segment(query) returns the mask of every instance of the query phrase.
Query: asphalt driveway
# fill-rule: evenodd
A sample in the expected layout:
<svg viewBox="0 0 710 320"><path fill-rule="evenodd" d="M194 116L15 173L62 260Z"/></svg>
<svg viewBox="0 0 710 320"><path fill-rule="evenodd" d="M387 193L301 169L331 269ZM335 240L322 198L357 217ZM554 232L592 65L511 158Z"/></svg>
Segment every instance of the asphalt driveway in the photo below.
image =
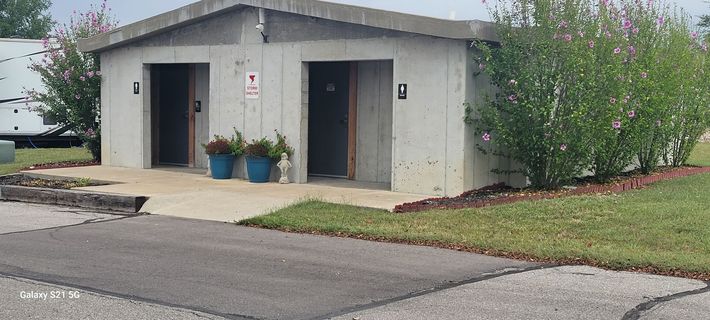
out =
<svg viewBox="0 0 710 320"><path fill-rule="evenodd" d="M158 216L123 217L65 208L0 202L0 318L53 319L93 318L104 319L220 319L354 319L661 319L670 315L684 319L701 319L710 312L710 290L706 283L685 279L600 270L588 267L548 266L433 248L294 234L248 228L223 223ZM79 298L46 299L27 297L28 292L48 293L54 291L81 293Z"/></svg>

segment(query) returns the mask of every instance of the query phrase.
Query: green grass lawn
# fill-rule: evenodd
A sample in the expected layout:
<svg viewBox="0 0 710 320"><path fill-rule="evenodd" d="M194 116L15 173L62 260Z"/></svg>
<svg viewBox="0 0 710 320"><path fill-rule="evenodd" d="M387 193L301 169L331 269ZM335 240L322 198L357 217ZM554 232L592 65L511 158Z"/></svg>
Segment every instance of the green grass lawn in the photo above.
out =
<svg viewBox="0 0 710 320"><path fill-rule="evenodd" d="M650 268L660 272L677 271L703 273L702 278L710 274L710 173L656 183L648 188L615 195L591 195L511 204L480 209L446 210L404 214L393 214L386 211L308 201L259 217L242 222L242 224L299 232L311 232L394 241L455 246L479 252L488 250L495 254L513 254L549 261L573 262L577 259L582 262L614 269ZM701 147L701 155L696 154L693 161L698 164L708 161L707 144Z"/></svg>
<svg viewBox="0 0 710 320"><path fill-rule="evenodd" d="M688 160L688 165L706 166L710 166L710 143L698 143Z"/></svg>
<svg viewBox="0 0 710 320"><path fill-rule="evenodd" d="M37 164L71 161L87 161L92 159L90 153L84 148L49 148L45 149L16 149L16 162L9 164L0 164L0 175L15 173L24 168Z"/></svg>

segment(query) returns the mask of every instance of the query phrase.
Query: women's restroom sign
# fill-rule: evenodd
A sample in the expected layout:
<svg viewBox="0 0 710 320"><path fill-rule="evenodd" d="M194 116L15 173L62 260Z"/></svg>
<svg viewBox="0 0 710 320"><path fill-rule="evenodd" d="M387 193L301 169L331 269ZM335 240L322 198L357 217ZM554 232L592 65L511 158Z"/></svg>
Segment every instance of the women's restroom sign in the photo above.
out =
<svg viewBox="0 0 710 320"><path fill-rule="evenodd" d="M245 95L247 99L259 99L260 95L260 80L258 72L246 72L245 91Z"/></svg>

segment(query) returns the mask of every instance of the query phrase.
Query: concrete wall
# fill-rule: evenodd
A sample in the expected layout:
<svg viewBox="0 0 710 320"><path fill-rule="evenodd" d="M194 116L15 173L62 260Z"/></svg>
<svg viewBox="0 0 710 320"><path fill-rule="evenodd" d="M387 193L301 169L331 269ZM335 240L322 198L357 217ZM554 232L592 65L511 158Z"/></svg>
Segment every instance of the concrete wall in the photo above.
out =
<svg viewBox="0 0 710 320"><path fill-rule="evenodd" d="M247 9L231 13L242 23L240 38L232 44L211 44L223 41L205 38L210 32L173 32L173 36L181 39L145 39L145 46L133 46L115 49L102 53L102 69L105 75L102 91L105 165L150 168L150 130L141 129L141 124L150 123L150 100L132 94L132 82L150 83L145 65L155 63L209 63L209 112L205 115L209 120L209 134L231 135L234 127L243 132L248 140L266 136L275 139L275 128L285 134L297 152L291 160L294 166L290 174L292 180L298 183L307 182L308 128L308 62L335 61L360 61L361 79L359 97L359 117L358 179L387 182L389 177L394 191L436 195L456 195L479 183L479 176L487 175L471 149L470 130L463 122L464 104L482 84L470 78L466 63L470 58L466 42L409 34L399 34L392 38L392 32L333 22L318 22L332 24L341 31L314 33L303 32L312 22L305 16L292 17L269 13L272 43L264 44L261 36L254 28L257 22L256 9ZM261 99L244 99L245 72L259 72L261 76ZM399 83L408 83L409 95L407 100L395 99L395 86ZM236 164L235 177L246 177L243 161ZM378 79L379 83L364 83L364 77ZM205 28L219 28L207 21L203 21ZM136 153L136 146L141 146L142 153Z"/></svg>
<svg viewBox="0 0 710 320"><path fill-rule="evenodd" d="M393 102L393 61L369 61L358 63L358 98L356 160L356 180L383 183L390 183L392 170L392 146Z"/></svg>
<svg viewBox="0 0 710 320"><path fill-rule="evenodd" d="M195 114L195 167L202 168L208 168L208 158L202 145L208 143L211 137L210 134L209 124L210 96L210 71L209 64L203 64L197 64L195 70L195 100L201 102L201 112Z"/></svg>

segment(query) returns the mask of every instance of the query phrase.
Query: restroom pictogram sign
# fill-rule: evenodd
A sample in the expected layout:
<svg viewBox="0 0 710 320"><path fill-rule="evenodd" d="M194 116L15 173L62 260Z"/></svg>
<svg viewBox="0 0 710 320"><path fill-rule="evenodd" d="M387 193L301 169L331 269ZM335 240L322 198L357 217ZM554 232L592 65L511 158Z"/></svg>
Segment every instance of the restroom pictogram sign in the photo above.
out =
<svg viewBox="0 0 710 320"><path fill-rule="evenodd" d="M247 99L258 99L260 95L260 78L258 72L247 72L245 82L245 95Z"/></svg>

